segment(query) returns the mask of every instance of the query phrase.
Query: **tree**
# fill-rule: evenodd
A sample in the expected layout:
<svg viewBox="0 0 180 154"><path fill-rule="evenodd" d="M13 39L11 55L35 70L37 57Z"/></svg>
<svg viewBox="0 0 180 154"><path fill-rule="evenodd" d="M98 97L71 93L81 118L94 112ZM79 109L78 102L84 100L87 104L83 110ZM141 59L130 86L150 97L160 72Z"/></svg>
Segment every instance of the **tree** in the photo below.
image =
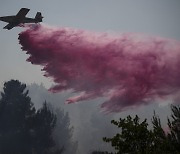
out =
<svg viewBox="0 0 180 154"><path fill-rule="evenodd" d="M38 109L41 105L42 107L42 103L45 99L48 103L47 104L48 108L56 114L56 123L55 127L53 131L53 138L55 142L55 146L58 148L62 148L64 149L63 154L72 154L70 153L76 154L77 152L78 142L74 140L73 136L74 130L70 122L70 118L68 113L66 112L60 107L59 100L62 100L62 95L55 95L49 92L43 85L32 84L27 88L29 89L29 93L32 99L37 107Z"/></svg>
<svg viewBox="0 0 180 154"><path fill-rule="evenodd" d="M118 121L112 120L111 122L118 127L121 128L121 132L116 134L114 137L110 138L103 137L105 138L102 139L106 142L110 142L113 148L114 147L116 151L117 149L117 154L125 153L142 154L155 154L159 153L168 154L176 154L180 153L180 107L175 106L171 106L172 114L172 121L168 119L168 123L170 130L170 132L165 133L165 132L162 127L161 124L160 118L154 113L154 115L152 119L153 128L152 130L148 130L148 124L145 119L143 122L139 122L139 117L136 115L134 119L130 116L124 119L119 118L121 119Z"/></svg>
<svg viewBox="0 0 180 154"><path fill-rule="evenodd" d="M76 154L77 150L78 143L74 141L73 141L72 137L73 133L73 127L70 126L70 119L68 113L65 113L62 109L58 108L54 109L53 109L57 116L56 126L55 127L53 133L53 137L56 143L57 148L58 147L62 147L64 149L64 153L67 154L72 154L70 153Z"/></svg>
<svg viewBox="0 0 180 154"><path fill-rule="evenodd" d="M34 102L36 107L39 108L42 106L42 102L46 99L48 108L56 114L56 123L55 127L53 131L53 138L55 142L55 146L58 148L62 148L64 149L63 154L69 154L73 153L74 154L78 153L77 149L78 147L78 142L74 140L73 136L74 130L73 126L71 124L69 114L62 109L62 103L60 106L59 101L59 100L63 100L62 97L62 95L55 95L49 92L43 85L32 84L28 87L29 91L29 94ZM68 94L63 94L63 97L66 97L64 96Z"/></svg>
<svg viewBox="0 0 180 154"><path fill-rule="evenodd" d="M172 115L171 114L172 122L168 117L168 124L170 131L170 133L168 135L170 141L174 148L175 150L176 148L177 153L180 153L180 106L177 106L171 105Z"/></svg>
<svg viewBox="0 0 180 154"><path fill-rule="evenodd" d="M117 152L118 154L125 153L136 153L143 154L148 152L151 146L152 134L147 128L148 124L146 120L146 119L142 122L140 124L139 119L140 118L136 115L134 119L130 116L129 116L125 119L121 119L121 117L119 121L112 120L111 123L112 123L118 127L121 128L121 133L117 133L113 138L104 138L102 139L106 142L111 142L111 145L119 152Z"/></svg>
<svg viewBox="0 0 180 154"><path fill-rule="evenodd" d="M43 105L43 107L38 110L36 114L35 121L35 127L34 132L35 130L34 144L35 152L38 154L45 154L60 153L62 152L62 148L61 150L54 148L55 144L52 134L56 123L56 116L48 107L46 101Z"/></svg>
<svg viewBox="0 0 180 154"><path fill-rule="evenodd" d="M0 101L0 153L13 154L25 154L23 153L30 154L32 151L32 143L31 132L33 128L32 127L32 122L35 115L35 109L26 89L26 84L22 84L18 81L16 80L12 80L7 82L4 84L3 92L1 94L2 97Z"/></svg>
<svg viewBox="0 0 180 154"><path fill-rule="evenodd" d="M55 147L55 142L52 136L56 122L56 115L47 107L47 103L45 102L42 107L37 112L28 94L28 90L26 90L26 85L21 83L17 80L11 80L4 84L3 92L1 93L2 97L0 100L0 153L3 154L61 154L64 150Z"/></svg>
<svg viewBox="0 0 180 154"><path fill-rule="evenodd" d="M174 153L176 152L173 147L173 146L169 141L168 134L167 136L161 125L161 123L160 119L155 113L155 111L152 119L153 128L152 133L153 131L153 138L152 142L151 153L164 153L169 154Z"/></svg>

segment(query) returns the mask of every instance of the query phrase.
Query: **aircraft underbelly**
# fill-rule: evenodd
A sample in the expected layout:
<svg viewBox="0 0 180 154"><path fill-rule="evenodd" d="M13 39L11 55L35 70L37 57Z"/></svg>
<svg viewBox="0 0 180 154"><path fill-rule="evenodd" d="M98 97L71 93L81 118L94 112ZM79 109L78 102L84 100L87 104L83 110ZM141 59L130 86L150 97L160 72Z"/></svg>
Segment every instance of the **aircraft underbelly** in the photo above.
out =
<svg viewBox="0 0 180 154"><path fill-rule="evenodd" d="M34 23L37 22L33 19L29 18L25 18L22 22L23 23Z"/></svg>

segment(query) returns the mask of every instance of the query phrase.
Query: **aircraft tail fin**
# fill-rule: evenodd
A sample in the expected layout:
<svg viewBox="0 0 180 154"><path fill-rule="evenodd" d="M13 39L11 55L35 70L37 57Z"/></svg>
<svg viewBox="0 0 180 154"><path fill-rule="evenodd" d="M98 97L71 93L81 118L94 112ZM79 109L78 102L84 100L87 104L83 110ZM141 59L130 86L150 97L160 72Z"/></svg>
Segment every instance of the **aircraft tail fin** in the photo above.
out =
<svg viewBox="0 0 180 154"><path fill-rule="evenodd" d="M42 22L43 16L42 18L41 12L37 12L36 16L35 17L36 21L38 22Z"/></svg>

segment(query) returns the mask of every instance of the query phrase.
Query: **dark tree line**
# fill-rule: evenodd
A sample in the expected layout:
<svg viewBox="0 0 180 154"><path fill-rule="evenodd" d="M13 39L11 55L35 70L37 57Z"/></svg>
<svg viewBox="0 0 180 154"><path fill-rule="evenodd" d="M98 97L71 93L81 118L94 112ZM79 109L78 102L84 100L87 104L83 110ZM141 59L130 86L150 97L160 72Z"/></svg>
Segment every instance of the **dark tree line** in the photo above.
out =
<svg viewBox="0 0 180 154"><path fill-rule="evenodd" d="M26 85L21 83L16 80L11 80L4 84L3 92L1 92L0 107L0 154L60 154L64 151L64 147L57 147L55 142L52 136L56 123L57 119L55 114L49 108L46 102L43 105L39 110L36 110L33 103L32 104L31 99L28 95L28 90L26 90Z"/></svg>
<svg viewBox="0 0 180 154"><path fill-rule="evenodd" d="M69 114L63 110L60 106L59 101L63 99L62 98L61 95L53 95L53 94L48 92L48 90L41 84L42 85L38 85L34 83L27 87L29 90L29 95L33 101L36 108L40 108L42 106L42 102L45 100L49 101L48 102L48 108L56 114L56 122L55 127L53 131L53 135L52 135L56 145L54 146L57 147L63 147L64 151L63 150L63 154L75 154L77 153L78 143L79 142L75 141L73 137L74 129L70 122Z"/></svg>
<svg viewBox="0 0 180 154"><path fill-rule="evenodd" d="M173 106L172 104L171 109L172 110L171 121L168 117L168 122L169 130L166 131L162 128L160 118L154 113L152 120L153 127L150 131L148 128L148 124L146 119L140 123L140 119L137 115L133 118L130 116L124 119L120 118L119 121L112 120L111 123L115 125L119 128L120 128L120 132L115 135L114 137L110 138L105 137L102 139L106 142L107 142L111 143L112 147L114 147L116 154L157 154L161 153L164 154L179 154L180 152L180 106ZM96 151L94 154L96 153L98 154L102 153L106 154L107 152Z"/></svg>

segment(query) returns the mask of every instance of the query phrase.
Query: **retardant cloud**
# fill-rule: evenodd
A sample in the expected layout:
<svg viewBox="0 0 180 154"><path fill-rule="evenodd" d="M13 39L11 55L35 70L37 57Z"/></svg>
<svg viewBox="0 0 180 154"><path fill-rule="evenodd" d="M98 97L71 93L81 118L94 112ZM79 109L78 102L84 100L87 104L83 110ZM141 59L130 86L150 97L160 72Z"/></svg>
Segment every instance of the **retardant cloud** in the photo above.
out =
<svg viewBox="0 0 180 154"><path fill-rule="evenodd" d="M31 27L19 34L19 41L22 46L23 51L26 51L31 56L26 60L33 64L38 65L42 65L45 76L53 78L56 85L49 90L55 92L60 92L64 90L71 90L80 94L74 97L67 99L67 103L74 103L76 102L105 96L108 99L100 106L108 112L118 112L130 107L135 107L143 104L147 104L152 100L158 98L164 98L169 96L173 97L180 91L180 69L180 48L179 41L164 39L153 37L147 37L135 34L122 34L115 36L104 33L96 33L67 28L54 28L42 25L37 25L39 26Z"/></svg>

